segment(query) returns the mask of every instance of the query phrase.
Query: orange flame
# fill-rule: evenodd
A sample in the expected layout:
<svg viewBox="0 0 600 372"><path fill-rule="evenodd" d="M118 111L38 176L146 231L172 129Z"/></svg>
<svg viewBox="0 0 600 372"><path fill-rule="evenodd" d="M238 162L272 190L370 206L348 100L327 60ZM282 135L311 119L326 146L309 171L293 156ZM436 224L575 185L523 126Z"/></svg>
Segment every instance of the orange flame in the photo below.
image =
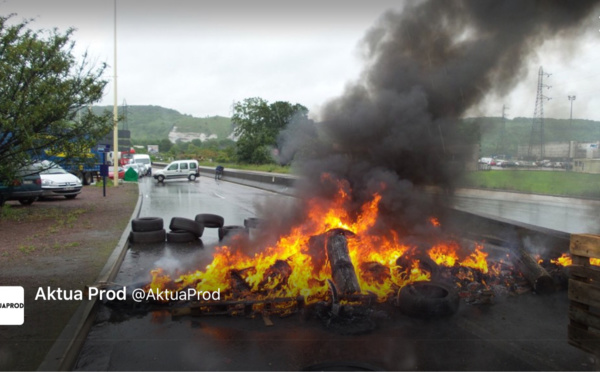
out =
<svg viewBox="0 0 600 372"><path fill-rule="evenodd" d="M477 269L486 274L488 273L488 264L486 259L488 254L482 251L483 246L477 244L476 247L475 252L471 253L467 258L460 263L461 266Z"/></svg>
<svg viewBox="0 0 600 372"><path fill-rule="evenodd" d="M573 260L570 254L564 253L561 256L556 259L549 261L552 263L556 265L563 266L568 266L573 265ZM594 258L590 257L589 260L590 265L596 266L600 266L600 259L598 258Z"/></svg>
<svg viewBox="0 0 600 372"><path fill-rule="evenodd" d="M568 266L572 265L572 259L570 255L565 253L563 253L560 257L554 260L551 260L551 263L561 266Z"/></svg>
<svg viewBox="0 0 600 372"><path fill-rule="evenodd" d="M287 234L279 237L277 242L255 254L247 254L242 239L231 239L228 245L217 247L211 263L201 270L184 274L173 280L159 268L151 272L152 282L147 288L178 291L188 288L205 291L220 290L225 299L251 298L256 299L303 296L308 304L327 298L329 289L326 280L332 277L331 269L327 261L324 234L333 229L344 229L354 234L346 234L349 255L354 266L362 293L374 293L380 302L386 300L404 286L413 282L431 280L432 274L425 265L421 265L418 256L411 256L417 249L404 243L395 231L382 232L374 230L379 214L379 207L382 197L378 192L355 213L349 212L346 207L350 201L350 189L347 182L333 180L331 176L324 174L321 181L337 184L337 195L331 200L309 199L307 218L301 225L292 227ZM474 252L460 258L458 243L451 241L434 245L426 253L435 263L451 267L457 265L479 270L484 273L488 273L487 253L483 252L483 245L477 245ZM439 226L439 221L433 217L428 220L434 226ZM465 270L465 276L473 274Z"/></svg>

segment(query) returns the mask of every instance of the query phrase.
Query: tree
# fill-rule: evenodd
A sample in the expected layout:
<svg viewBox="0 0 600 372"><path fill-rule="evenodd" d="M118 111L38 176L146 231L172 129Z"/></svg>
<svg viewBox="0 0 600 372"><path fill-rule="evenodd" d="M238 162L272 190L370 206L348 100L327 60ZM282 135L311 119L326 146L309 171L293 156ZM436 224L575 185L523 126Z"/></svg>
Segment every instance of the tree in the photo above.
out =
<svg viewBox="0 0 600 372"><path fill-rule="evenodd" d="M164 153L169 152L173 144L169 139L165 138L163 139L161 139L159 143L159 152Z"/></svg>
<svg viewBox="0 0 600 372"><path fill-rule="evenodd" d="M294 117L298 116L306 118L308 113L308 109L300 104L293 105L288 102L284 102L280 101L270 104L266 100L258 98L248 98L241 102L236 102L234 106L234 114L231 120L235 126L234 134L238 137L236 145L236 156L238 161L244 163L262 164L272 162L272 157L270 151L275 148L278 134Z"/></svg>
<svg viewBox="0 0 600 372"><path fill-rule="evenodd" d="M0 16L0 180L12 177L18 169L29 163L45 151L64 154L66 159L80 156L95 145L97 141L109 132L113 124L108 111L101 115L95 115L89 107L102 98L103 90L107 82L101 78L106 66L102 65L98 67L91 65L85 53L79 63L73 55L74 43L71 39L74 29L69 29L63 35L55 29L33 31L28 28L31 21L25 20L19 23L13 22L14 13L8 16Z"/></svg>

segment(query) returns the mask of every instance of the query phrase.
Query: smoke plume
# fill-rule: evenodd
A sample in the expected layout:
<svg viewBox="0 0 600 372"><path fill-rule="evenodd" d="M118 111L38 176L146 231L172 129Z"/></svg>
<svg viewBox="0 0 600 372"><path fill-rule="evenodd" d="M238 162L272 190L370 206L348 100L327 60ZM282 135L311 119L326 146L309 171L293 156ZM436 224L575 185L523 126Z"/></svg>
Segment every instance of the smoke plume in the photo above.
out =
<svg viewBox="0 0 600 372"><path fill-rule="evenodd" d="M353 198L348 208L355 211L376 192L382 194L383 224L392 224L398 229L427 234L426 227L421 225L427 217L435 214L445 196L434 197L422 191L424 186L438 186L449 191L461 174L465 141L458 122L468 109L478 104L489 93L506 94L525 74L526 62L544 40L559 37L576 37L586 17L590 16L598 1L469 0L457 1L432 0L408 4L401 12L388 11L364 38L365 68L359 80L347 88L343 95L327 103L322 113L322 122L316 123L307 137L310 141L298 144L300 136L283 133L282 138L293 138L297 140L280 144L287 155L301 148L303 155L296 165L302 174L299 190L301 197L330 199L336 191L336 182L341 181ZM298 126L310 127L313 123L293 123L290 130L298 130Z"/></svg>

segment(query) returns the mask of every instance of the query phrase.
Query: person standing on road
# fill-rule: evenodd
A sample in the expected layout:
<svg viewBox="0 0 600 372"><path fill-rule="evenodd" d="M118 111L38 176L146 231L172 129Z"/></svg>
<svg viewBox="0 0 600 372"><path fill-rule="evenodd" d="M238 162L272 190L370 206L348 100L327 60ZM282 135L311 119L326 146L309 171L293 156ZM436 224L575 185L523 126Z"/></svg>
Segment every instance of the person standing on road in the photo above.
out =
<svg viewBox="0 0 600 372"><path fill-rule="evenodd" d="M220 165L219 164L216 168L215 173L215 178L216 180L220 180L222 178L224 171L224 167Z"/></svg>

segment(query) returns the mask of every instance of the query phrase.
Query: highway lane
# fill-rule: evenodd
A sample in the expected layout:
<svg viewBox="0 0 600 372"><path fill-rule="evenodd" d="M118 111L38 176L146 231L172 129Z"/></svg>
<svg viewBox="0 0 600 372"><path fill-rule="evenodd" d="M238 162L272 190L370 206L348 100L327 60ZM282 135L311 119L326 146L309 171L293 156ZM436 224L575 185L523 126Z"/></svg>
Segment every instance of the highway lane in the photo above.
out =
<svg viewBox="0 0 600 372"><path fill-rule="evenodd" d="M76 366L75 370L288 370L340 368L360 368L402 370L591 370L595 367L589 355L569 345L566 339L568 302L565 291L548 296L539 296L529 293L517 297L497 298L492 306L470 306L463 303L454 317L428 321L401 316L394 308L385 307L385 313L375 317L377 325L375 331L347 336L327 328L319 318L294 316L285 318L272 317L273 326L267 326L261 318L214 316L171 318L169 311L139 312L101 306L95 324L89 334ZM241 224L245 218L255 216L255 202L270 198L292 199L269 192L208 178L193 182L181 181L158 185L151 179L141 179L140 186L144 199L141 216L162 216L167 226L173 216L192 218L199 213L215 213L223 216L227 224ZM218 238L214 229L207 229L200 244L177 244L131 245L115 281L121 284L146 283L150 278L150 270L159 267L172 272L205 267L211 260Z"/></svg>

